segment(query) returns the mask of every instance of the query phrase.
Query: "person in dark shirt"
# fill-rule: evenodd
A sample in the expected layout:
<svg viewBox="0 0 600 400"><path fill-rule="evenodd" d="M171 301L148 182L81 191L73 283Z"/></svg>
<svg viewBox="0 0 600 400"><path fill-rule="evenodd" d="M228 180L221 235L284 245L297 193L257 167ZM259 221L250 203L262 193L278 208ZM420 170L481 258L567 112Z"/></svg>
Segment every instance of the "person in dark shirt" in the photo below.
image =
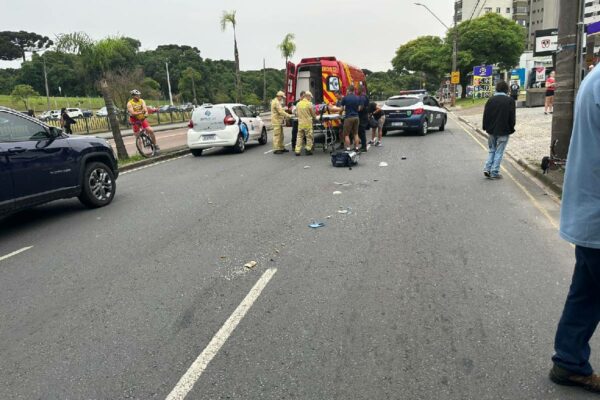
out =
<svg viewBox="0 0 600 400"><path fill-rule="evenodd" d="M369 103L369 114L373 120L378 124L372 127L372 138L370 144L377 146L382 146L382 138L383 128L385 121L385 116L383 110L374 102Z"/></svg>
<svg viewBox="0 0 600 400"><path fill-rule="evenodd" d="M361 152L367 152L367 145L366 132L369 126L369 118L368 107L370 102L366 92L366 88L363 86L361 86L361 93L360 97L361 103L359 109L359 127L360 149ZM354 144L357 145L357 143Z"/></svg>
<svg viewBox="0 0 600 400"><path fill-rule="evenodd" d="M291 141L292 149L295 149L298 131L298 120L299 119L296 118L292 119L292 139ZM304 98L305 92L306 91L301 91L298 99L292 103L293 107L295 108L300 101Z"/></svg>
<svg viewBox="0 0 600 400"><path fill-rule="evenodd" d="M499 81L496 86L496 93L486 103L484 110L482 127L488 134L488 141L489 153L488 158L484 167L484 175L490 179L497 179L502 178L500 171L500 164L509 139L509 135L515 132L516 114L516 108L515 101L507 95L509 90L508 85L505 81Z"/></svg>
<svg viewBox="0 0 600 400"><path fill-rule="evenodd" d="M74 119L70 117L66 110L66 108L62 108L61 111L61 120L60 118L61 127L64 128L66 134L73 134L71 127L71 125L77 123Z"/></svg>
<svg viewBox="0 0 600 400"><path fill-rule="evenodd" d="M360 150L357 148L359 141L359 109L362 103L360 98L355 93L355 89L354 85L350 85L347 90L347 93L340 103L344 110L345 114L343 132L345 145L347 150L351 150L350 139L351 135L353 137L356 150Z"/></svg>
<svg viewBox="0 0 600 400"><path fill-rule="evenodd" d="M510 87L510 95L516 102L518 99L518 98L520 90L520 86L517 81L513 81L513 82Z"/></svg>

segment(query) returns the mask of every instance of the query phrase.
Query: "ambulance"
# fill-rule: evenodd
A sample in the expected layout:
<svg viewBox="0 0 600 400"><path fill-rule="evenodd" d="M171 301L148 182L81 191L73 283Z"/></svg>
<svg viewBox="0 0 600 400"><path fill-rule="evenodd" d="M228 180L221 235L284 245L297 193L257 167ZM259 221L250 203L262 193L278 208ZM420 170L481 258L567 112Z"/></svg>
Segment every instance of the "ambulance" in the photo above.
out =
<svg viewBox="0 0 600 400"><path fill-rule="evenodd" d="M366 88L366 79L365 75L361 69L344 62L338 60L334 57L303 58L298 65L288 61L286 74L287 78L286 87L286 104L288 105L298 100L302 91L310 91L313 95L313 100L314 104L329 104L337 102L334 92L339 91L345 96L347 93L347 88L353 84L358 95L361 86Z"/></svg>

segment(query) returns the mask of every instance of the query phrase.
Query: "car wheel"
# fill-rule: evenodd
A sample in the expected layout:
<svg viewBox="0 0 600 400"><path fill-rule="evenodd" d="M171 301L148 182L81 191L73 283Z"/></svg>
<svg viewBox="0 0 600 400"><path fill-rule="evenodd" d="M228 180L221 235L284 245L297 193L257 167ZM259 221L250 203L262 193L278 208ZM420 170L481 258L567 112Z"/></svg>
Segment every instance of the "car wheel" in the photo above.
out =
<svg viewBox="0 0 600 400"><path fill-rule="evenodd" d="M444 119L442 123L439 128L439 131L444 131L445 129L445 125L447 121L447 117L444 117Z"/></svg>
<svg viewBox="0 0 600 400"><path fill-rule="evenodd" d="M245 150L245 143L242 135L240 134L239 134L235 145L232 147L234 153L243 153Z"/></svg>
<svg viewBox="0 0 600 400"><path fill-rule="evenodd" d="M116 183L113 172L107 165L101 162L91 162L86 167L84 173L82 185L82 190L79 199L84 205L90 208L96 208L108 205L113 200L116 189Z"/></svg>
<svg viewBox="0 0 600 400"><path fill-rule="evenodd" d="M258 141L260 145L264 145L267 144L268 139L267 132L266 128L264 126L263 129L261 133L261 135Z"/></svg>
<svg viewBox="0 0 600 400"><path fill-rule="evenodd" d="M195 157L200 157L202 155L203 151L203 149L191 149L191 154Z"/></svg>
<svg viewBox="0 0 600 400"><path fill-rule="evenodd" d="M423 136L427 135L428 131L429 128L427 119L424 119L424 120L420 129L419 132L420 135Z"/></svg>

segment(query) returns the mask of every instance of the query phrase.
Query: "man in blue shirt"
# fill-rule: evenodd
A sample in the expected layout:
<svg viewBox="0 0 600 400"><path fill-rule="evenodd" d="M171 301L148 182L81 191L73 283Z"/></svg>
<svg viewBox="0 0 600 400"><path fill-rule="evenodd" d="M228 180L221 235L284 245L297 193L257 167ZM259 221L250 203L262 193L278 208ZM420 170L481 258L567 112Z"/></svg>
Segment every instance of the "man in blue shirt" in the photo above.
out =
<svg viewBox="0 0 600 400"><path fill-rule="evenodd" d="M600 69L595 69L583 81L577 96L574 123L567 162L561 210L560 235L566 240L576 245L575 255L576 261L571 285L555 337L555 353L552 359L554 365L550 373L550 379L557 384L572 386L580 386L600 394L600 376L594 374L589 361L591 351L589 342L600 320Z"/></svg>
<svg viewBox="0 0 600 400"><path fill-rule="evenodd" d="M347 93L340 103L345 112L344 125L343 129L345 146L347 150L351 150L350 145L350 135L353 135L355 148L358 150L359 136L359 109L362 103L360 98L355 93L355 87L352 85L348 85Z"/></svg>

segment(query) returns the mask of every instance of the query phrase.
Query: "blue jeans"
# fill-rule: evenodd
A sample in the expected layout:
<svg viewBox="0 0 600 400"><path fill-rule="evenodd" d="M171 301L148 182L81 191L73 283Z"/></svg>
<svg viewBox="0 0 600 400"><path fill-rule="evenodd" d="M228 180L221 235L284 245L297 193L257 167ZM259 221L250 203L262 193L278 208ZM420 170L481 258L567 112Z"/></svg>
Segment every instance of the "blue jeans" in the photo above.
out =
<svg viewBox="0 0 600 400"><path fill-rule="evenodd" d="M489 153L487 161L484 168L485 171L489 171L493 175L499 175L500 166L503 156L505 150L508 142L509 136L500 136L488 135L488 143Z"/></svg>
<svg viewBox="0 0 600 400"><path fill-rule="evenodd" d="M571 285L555 337L555 353L551 360L558 366L579 375L591 375L593 370L589 362L590 352L589 342L600 320L600 249L594 249L577 246L575 251L576 262Z"/></svg>

